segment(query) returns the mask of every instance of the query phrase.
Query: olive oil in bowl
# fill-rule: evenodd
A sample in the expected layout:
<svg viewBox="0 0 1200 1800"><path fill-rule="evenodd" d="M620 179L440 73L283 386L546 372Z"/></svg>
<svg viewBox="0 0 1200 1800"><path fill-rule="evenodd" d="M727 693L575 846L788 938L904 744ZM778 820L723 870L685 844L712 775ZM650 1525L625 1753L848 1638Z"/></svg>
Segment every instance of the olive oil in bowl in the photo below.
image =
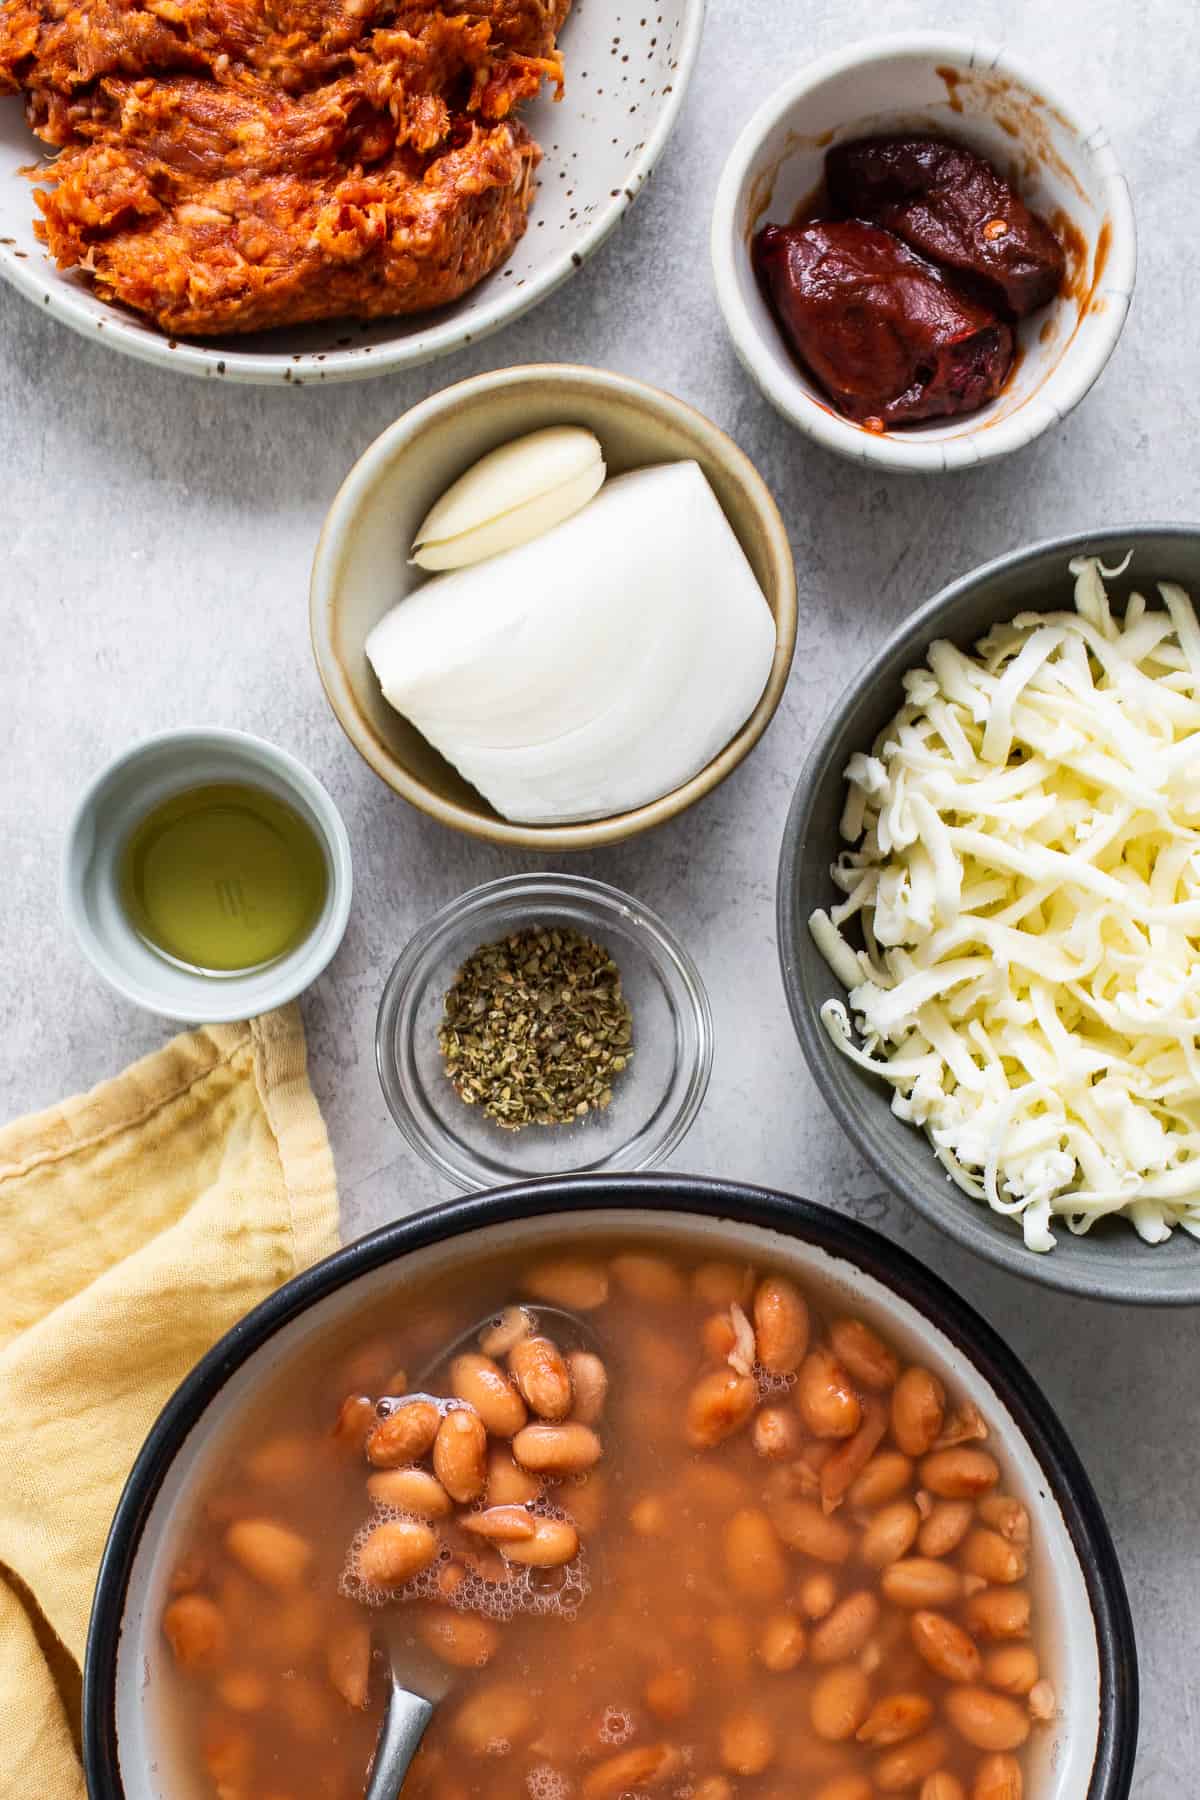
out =
<svg viewBox="0 0 1200 1800"><path fill-rule="evenodd" d="M120 855L120 892L129 920L143 941L171 962L207 974L241 974L277 961L306 939L324 910L329 881L326 857L316 832L297 810L267 790L245 783L211 783L178 791L156 805L132 831Z"/></svg>

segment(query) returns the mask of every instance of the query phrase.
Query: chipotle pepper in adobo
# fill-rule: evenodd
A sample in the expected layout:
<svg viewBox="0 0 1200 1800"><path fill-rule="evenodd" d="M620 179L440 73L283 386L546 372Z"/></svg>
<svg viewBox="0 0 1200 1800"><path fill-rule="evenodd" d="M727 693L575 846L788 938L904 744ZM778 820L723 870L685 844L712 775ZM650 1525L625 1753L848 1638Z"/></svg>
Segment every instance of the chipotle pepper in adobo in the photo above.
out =
<svg viewBox="0 0 1200 1800"><path fill-rule="evenodd" d="M1013 361L1011 326L966 294L892 234L873 225L851 220L808 223L797 227L766 226L755 242L755 261L789 341L840 412L857 422L887 426L976 411L999 393Z"/></svg>
<svg viewBox="0 0 1200 1800"><path fill-rule="evenodd" d="M820 206L788 227L767 225L754 240L753 263L790 347L843 415L872 429L976 412L999 395L1015 360L1014 323L1053 299L1062 281L1066 258L1057 237L985 160L960 144L927 137L899 136L856 139L828 151Z"/></svg>
<svg viewBox="0 0 1200 1800"><path fill-rule="evenodd" d="M1063 248L1048 225L1034 214L988 162L964 145L928 136L863 138L831 148L826 158L826 186L834 212L844 217L868 220L887 228L925 258L978 280L1013 317L1022 318L1050 302L1058 291L1066 268Z"/></svg>

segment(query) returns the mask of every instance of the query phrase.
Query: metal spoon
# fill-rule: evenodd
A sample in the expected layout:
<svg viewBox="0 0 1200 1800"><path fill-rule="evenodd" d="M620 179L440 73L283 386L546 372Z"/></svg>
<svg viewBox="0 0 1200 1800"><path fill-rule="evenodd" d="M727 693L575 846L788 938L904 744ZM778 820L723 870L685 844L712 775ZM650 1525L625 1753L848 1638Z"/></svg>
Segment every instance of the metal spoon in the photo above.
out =
<svg viewBox="0 0 1200 1800"><path fill-rule="evenodd" d="M391 1683L388 1703L373 1759L370 1778L364 1800L396 1800L435 1708L452 1688L458 1672L423 1651L403 1624L403 1613L390 1609L384 1620ZM594 1333L577 1315L557 1307L522 1305L521 1310L531 1318L533 1335L551 1336L562 1350L597 1348ZM462 1333L418 1374L410 1391L414 1399L457 1354L477 1347L480 1336L502 1316L492 1313Z"/></svg>

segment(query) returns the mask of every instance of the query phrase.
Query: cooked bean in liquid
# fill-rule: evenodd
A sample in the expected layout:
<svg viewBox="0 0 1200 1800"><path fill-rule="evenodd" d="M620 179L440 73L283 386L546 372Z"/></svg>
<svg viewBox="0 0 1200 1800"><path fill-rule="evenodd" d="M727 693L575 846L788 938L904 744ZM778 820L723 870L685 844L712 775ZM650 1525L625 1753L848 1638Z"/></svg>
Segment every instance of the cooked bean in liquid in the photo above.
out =
<svg viewBox="0 0 1200 1800"><path fill-rule="evenodd" d="M869 1800L900 1793L926 1800L1022 1800L1027 1740L1056 1713L1054 1690L1044 1676L1030 1595L1031 1523L1024 1504L1005 1493L1004 1450L978 1413L817 1287L806 1293L779 1271L588 1241L554 1259L483 1261L369 1316L296 1364L261 1400L198 1508L162 1619L179 1678L170 1687L184 1762L205 1773L216 1800L348 1800L363 1793L387 1690L381 1609L399 1608L415 1642L454 1673L404 1788L406 1800ZM560 1343L536 1313L539 1303L576 1310L587 1334ZM475 1344L457 1340L493 1312Z"/></svg>

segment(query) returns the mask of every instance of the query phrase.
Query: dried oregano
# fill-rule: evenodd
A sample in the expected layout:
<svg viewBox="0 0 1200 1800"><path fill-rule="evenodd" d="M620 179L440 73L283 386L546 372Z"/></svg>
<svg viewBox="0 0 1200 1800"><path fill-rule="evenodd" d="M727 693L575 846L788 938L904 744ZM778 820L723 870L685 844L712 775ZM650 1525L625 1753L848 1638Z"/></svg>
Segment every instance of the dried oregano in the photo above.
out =
<svg viewBox="0 0 1200 1800"><path fill-rule="evenodd" d="M447 995L438 1041L448 1075L460 1097L505 1129L516 1130L531 1124L560 1125L609 1106L613 1083L632 1058L632 1023L618 968L606 949L572 929L531 927L500 941L480 946L464 963Z"/></svg>

